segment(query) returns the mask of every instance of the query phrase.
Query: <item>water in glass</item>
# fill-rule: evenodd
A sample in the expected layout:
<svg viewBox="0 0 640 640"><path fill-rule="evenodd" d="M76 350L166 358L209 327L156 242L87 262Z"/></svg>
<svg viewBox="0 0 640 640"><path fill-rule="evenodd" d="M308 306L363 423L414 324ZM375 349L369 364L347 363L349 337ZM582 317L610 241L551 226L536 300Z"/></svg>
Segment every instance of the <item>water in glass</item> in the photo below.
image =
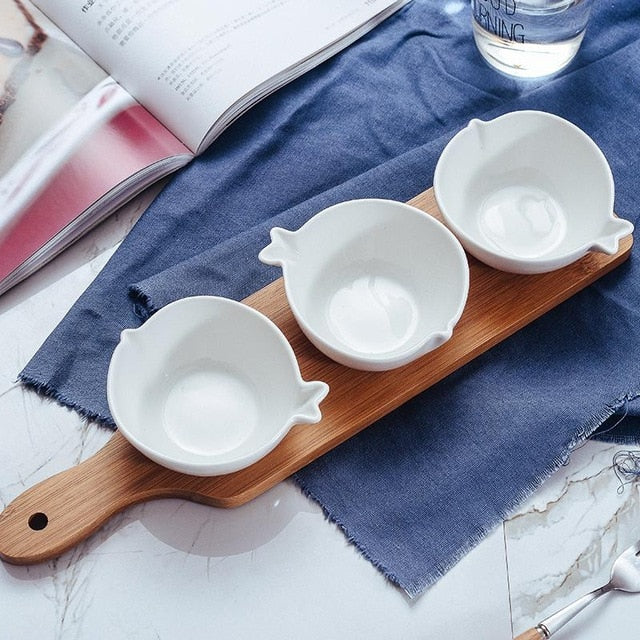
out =
<svg viewBox="0 0 640 640"><path fill-rule="evenodd" d="M509 75L520 77L540 77L556 73L568 65L577 53L585 33L593 0L471 0L473 12L473 31L476 44L481 54L491 66Z"/></svg>

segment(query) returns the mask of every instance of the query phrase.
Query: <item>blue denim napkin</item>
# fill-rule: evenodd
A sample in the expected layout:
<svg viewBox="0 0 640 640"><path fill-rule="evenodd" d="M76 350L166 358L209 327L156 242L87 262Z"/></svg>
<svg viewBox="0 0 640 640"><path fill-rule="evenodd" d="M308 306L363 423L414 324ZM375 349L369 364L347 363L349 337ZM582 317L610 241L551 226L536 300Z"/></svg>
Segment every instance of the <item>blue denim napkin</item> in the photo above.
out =
<svg viewBox="0 0 640 640"><path fill-rule="evenodd" d="M583 47L569 69L551 81L516 82L485 67L471 41L469 4L456 0L415 0L358 43L258 105L172 181L142 217L110 261L19 376L24 383L95 420L111 424L105 393L107 365L122 328L139 325L150 312L179 297L212 293L240 299L279 276L279 271L258 263L257 253L268 241L268 230L276 224L294 229L325 206L351 197L383 197L405 200L430 187L435 163L447 140L472 117L489 118L514 109L535 108L557 113L579 125L600 145L611 164L616 184L616 212L637 223L640 134L640 5L634 0L596 3ZM436 580L566 459L573 447L623 411L627 418L605 437L632 443L640 442L640 414L637 399L640 388L640 277L636 244L629 262L349 441L297 473L294 479L382 572L414 597Z"/></svg>

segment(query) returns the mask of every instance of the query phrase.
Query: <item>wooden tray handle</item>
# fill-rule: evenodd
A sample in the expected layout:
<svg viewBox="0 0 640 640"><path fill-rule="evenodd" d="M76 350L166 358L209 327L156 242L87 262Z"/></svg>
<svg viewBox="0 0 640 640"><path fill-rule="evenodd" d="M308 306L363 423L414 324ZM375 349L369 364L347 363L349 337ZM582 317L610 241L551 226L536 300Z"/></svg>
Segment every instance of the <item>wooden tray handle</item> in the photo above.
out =
<svg viewBox="0 0 640 640"><path fill-rule="evenodd" d="M112 516L130 505L154 498L180 496L179 491L169 486L175 472L158 473L158 465L148 460L127 443L117 432L98 453L80 464L46 479L18 496L0 515L0 558L15 564L30 564L56 557L93 533Z"/></svg>
<svg viewBox="0 0 640 640"><path fill-rule="evenodd" d="M30 564L56 557L93 533L114 514L133 504L154 498L179 497L220 507L234 507L250 500L341 443L582 289L624 261L630 255L633 237L622 238L618 253L612 256L591 253L560 271L532 276L519 276L496 271L470 258L471 284L468 303L452 339L445 345L398 370L376 373L356 371L340 366L320 354L302 334L287 303L282 277L254 294L244 301L269 317L279 326L293 347L305 380L324 380L332 390L322 406L323 420L312 427L295 427L273 451L250 467L224 476L205 478L183 475L160 467L140 454L117 432L102 450L83 463L42 482L15 499L0 515L0 558L15 564ZM409 202L441 220L433 192L431 188ZM522 636L517 640L539 640L540 634L533 629L534 635Z"/></svg>

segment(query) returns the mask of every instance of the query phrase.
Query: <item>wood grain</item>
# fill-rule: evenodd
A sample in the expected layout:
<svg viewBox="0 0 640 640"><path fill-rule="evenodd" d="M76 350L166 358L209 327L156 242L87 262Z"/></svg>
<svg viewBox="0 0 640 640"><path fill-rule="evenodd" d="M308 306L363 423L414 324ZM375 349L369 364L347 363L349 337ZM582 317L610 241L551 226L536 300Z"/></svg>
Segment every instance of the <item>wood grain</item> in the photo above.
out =
<svg viewBox="0 0 640 640"><path fill-rule="evenodd" d="M545 640L546 637L544 633L533 628L524 632L515 638L513 640Z"/></svg>
<svg viewBox="0 0 640 640"><path fill-rule="evenodd" d="M269 316L281 329L292 344L305 379L326 381L331 391L321 406L323 417L320 423L295 427L275 450L249 468L223 476L205 478L188 476L165 469L146 459L129 445L117 431L101 452L81 464L44 481L18 496L0 515L0 557L11 563L24 564L40 562L57 556L94 532L115 513L135 503L158 498L179 497L220 507L234 507L249 501L388 413L540 316L624 261L630 253L632 238L624 238L616 255L591 254L564 269L546 274L523 276L496 271L470 257L470 290L467 305L451 339L440 348L399 369L377 373L352 370L329 360L313 347L301 333L288 307L281 278L251 296L245 302ZM441 219L431 188L409 203Z"/></svg>

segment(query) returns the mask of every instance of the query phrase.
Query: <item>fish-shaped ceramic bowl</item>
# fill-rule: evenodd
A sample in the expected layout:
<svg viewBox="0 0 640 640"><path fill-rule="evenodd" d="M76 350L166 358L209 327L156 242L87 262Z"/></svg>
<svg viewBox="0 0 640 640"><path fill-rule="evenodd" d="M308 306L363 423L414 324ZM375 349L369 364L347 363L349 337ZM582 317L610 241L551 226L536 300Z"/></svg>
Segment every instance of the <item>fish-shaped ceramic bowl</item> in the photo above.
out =
<svg viewBox="0 0 640 640"><path fill-rule="evenodd" d="M451 232L439 220L416 208L396 201L377 199L345 201L321 211L295 232L277 228L271 229L271 243L260 252L259 258L263 263L282 266L287 300L303 332L318 349L337 362L356 369L378 371L402 366L443 344L449 339L466 303L469 284L468 264L463 248Z"/></svg>
<svg viewBox="0 0 640 640"><path fill-rule="evenodd" d="M546 272L566 266L592 251L614 254L618 251L619 241L633 231L633 223L616 217L613 212L614 184L611 170L603 153L589 136L569 121L547 112L526 110L512 112L489 121L473 120L448 143L438 161L434 176L434 194L445 221L469 253L492 267L513 273L530 274Z"/></svg>
<svg viewBox="0 0 640 640"><path fill-rule="evenodd" d="M293 350L279 328L264 315L244 304L221 297L195 296L173 302L156 313L139 328L124 330L112 357L108 373L107 390L109 406L117 427L130 443L149 458L166 467L183 473L201 476L221 475L247 467L271 451L285 436L294 424L315 423L321 419L319 404L328 392L328 386L321 381L306 382L302 380Z"/></svg>

